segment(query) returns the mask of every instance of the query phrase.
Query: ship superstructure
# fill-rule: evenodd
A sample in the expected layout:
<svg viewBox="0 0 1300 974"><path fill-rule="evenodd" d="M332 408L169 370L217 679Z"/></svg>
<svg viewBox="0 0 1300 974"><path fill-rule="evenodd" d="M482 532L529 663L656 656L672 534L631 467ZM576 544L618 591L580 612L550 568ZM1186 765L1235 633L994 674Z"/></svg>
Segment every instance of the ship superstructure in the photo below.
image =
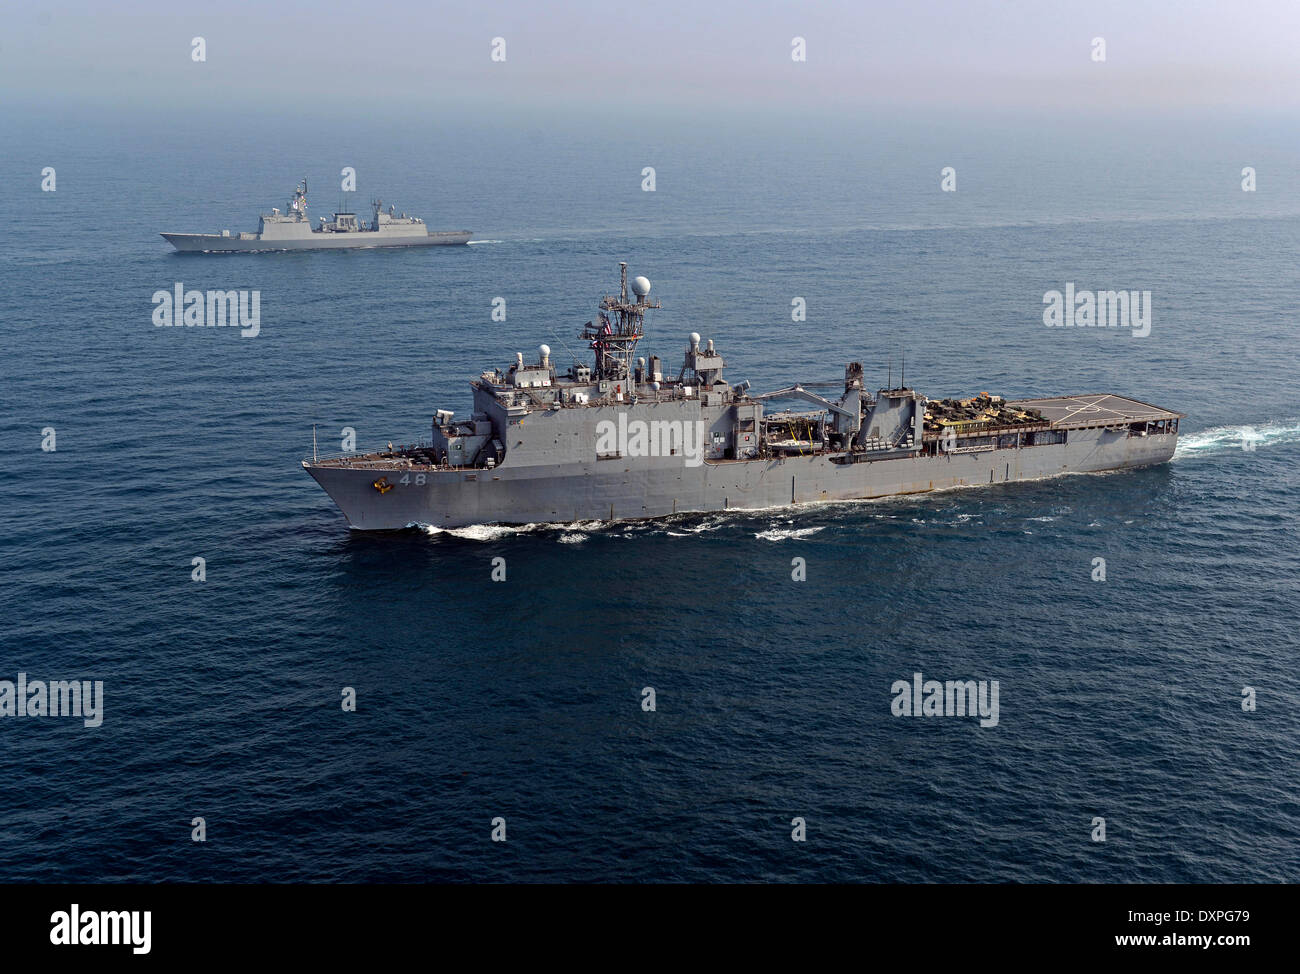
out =
<svg viewBox="0 0 1300 974"><path fill-rule="evenodd" d="M861 362L847 364L841 393L832 399L797 384L765 394L751 393L748 381L733 385L724 378L725 362L713 343L692 332L675 375L658 356L635 357L649 310L659 307L644 276L628 284L626 264L621 264L620 292L601 299L597 314L579 333L594 355L592 366L576 361L562 372L544 344L532 362L519 353L508 369L488 369L472 382L473 412L459 421L451 410L437 410L428 442L371 453L309 458L302 463L357 529L394 529L414 525L456 527L479 523L515 524L658 517L681 513L764 508L885 496L1157 464L1173 456L1181 414L1110 393L1012 401L984 393L964 399L931 400L904 384L867 394ZM813 408L765 408L799 401Z"/></svg>
<svg viewBox="0 0 1300 974"><path fill-rule="evenodd" d="M297 186L284 212L277 208L261 216L258 230L254 233L243 232L232 235L228 230L219 234L161 233L177 250L188 252L227 252L421 246L465 244L472 238L472 230L430 231L420 218L397 213L392 205L384 212L382 200L372 200L370 221L360 220L355 212L340 209L328 219L322 216L314 226L308 214L307 183L304 178Z"/></svg>

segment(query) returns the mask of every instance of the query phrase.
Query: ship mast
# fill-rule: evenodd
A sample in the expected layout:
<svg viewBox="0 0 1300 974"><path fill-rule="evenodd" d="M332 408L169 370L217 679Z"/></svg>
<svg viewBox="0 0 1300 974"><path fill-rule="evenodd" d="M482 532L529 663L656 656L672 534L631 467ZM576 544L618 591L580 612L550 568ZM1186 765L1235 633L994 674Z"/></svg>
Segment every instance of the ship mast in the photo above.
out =
<svg viewBox="0 0 1300 974"><path fill-rule="evenodd" d="M295 188L293 197L289 205L290 210L298 220L308 220L308 215L306 195L307 189L307 179L304 177L299 186Z"/></svg>
<svg viewBox="0 0 1300 974"><path fill-rule="evenodd" d="M595 353L595 378L601 379L625 380L631 375L631 364L635 347L644 334L644 316L646 310L660 308L659 301L648 301L649 282L642 278L634 280L635 301L629 301L626 262L620 262L620 294L616 297L607 294L601 300L598 321L587 323L579 337L588 340Z"/></svg>

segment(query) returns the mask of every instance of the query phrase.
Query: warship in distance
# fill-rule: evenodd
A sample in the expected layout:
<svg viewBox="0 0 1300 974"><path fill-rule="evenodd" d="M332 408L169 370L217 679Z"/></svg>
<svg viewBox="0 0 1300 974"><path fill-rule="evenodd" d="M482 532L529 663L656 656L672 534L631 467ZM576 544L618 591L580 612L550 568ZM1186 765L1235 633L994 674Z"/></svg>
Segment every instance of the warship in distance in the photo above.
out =
<svg viewBox="0 0 1300 974"><path fill-rule="evenodd" d="M670 376L658 357L633 358L651 302L649 280L635 278L630 297L624 263L620 293L602 298L598 314L580 333L594 353L593 366L577 362L561 373L543 344L537 360L485 371L472 384L474 410L459 421L449 409L436 411L430 442L372 453L308 458L301 463L357 529L398 529L419 524L441 527L650 518L683 513L767 508L894 495L1152 465L1172 458L1182 414L1114 394L1093 394L1013 401L985 393L965 399L930 400L905 384L867 394L860 362L847 364L842 394L831 400L797 385L764 394L751 394L748 381L733 385L723 378L724 360L712 342L691 333L678 374ZM810 402L812 409L765 411L765 402Z"/></svg>
<svg viewBox="0 0 1300 974"><path fill-rule="evenodd" d="M233 235L227 230L219 234L161 233L178 251L215 253L323 249L424 246L466 244L472 236L472 230L430 231L421 218L395 214L393 205L384 213L382 200L372 201L372 218L370 222L359 221L355 213L342 211L332 214L332 220L321 217L315 227L308 217L307 184L305 178L296 188L284 214L277 208L261 216L258 231L254 233L243 232Z"/></svg>

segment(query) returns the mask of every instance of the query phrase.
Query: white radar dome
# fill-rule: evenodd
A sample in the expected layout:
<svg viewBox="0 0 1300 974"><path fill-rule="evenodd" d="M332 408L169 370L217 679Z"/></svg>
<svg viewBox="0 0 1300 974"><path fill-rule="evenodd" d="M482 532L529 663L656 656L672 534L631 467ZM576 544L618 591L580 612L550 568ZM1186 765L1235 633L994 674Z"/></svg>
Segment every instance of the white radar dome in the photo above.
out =
<svg viewBox="0 0 1300 974"><path fill-rule="evenodd" d="M639 296L645 297L650 292L651 284L649 280L643 276L637 276L632 282L633 291Z"/></svg>
<svg viewBox="0 0 1300 974"><path fill-rule="evenodd" d="M701 340L700 333L692 332L689 337L692 346L698 346Z"/></svg>
<svg viewBox="0 0 1300 974"><path fill-rule="evenodd" d="M545 344L539 345L539 352L543 358L549 357L551 350L549 346Z"/></svg>

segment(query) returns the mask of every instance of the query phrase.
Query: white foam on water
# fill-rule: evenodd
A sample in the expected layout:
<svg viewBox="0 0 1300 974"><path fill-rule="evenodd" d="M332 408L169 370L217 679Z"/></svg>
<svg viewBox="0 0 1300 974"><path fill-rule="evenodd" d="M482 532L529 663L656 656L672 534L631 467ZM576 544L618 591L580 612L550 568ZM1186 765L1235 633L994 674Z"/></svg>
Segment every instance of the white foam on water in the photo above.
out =
<svg viewBox="0 0 1300 974"><path fill-rule="evenodd" d="M1291 419L1269 424L1224 426L1212 428L1195 434L1180 436L1173 459L1233 449L1241 450L1244 441L1253 441L1256 449L1264 448L1270 445L1300 442L1300 420Z"/></svg>
<svg viewBox="0 0 1300 974"><path fill-rule="evenodd" d="M564 543L578 543L589 539L590 534L624 526L628 522L605 522L592 520L579 522L543 522L520 525L479 524L453 528L443 528L432 525L417 525L429 536L444 535L464 540L479 541L491 541L518 535L554 532L560 535L558 540Z"/></svg>
<svg viewBox="0 0 1300 974"><path fill-rule="evenodd" d="M696 525L677 524L677 527L690 534L698 534L715 531L738 519L739 516L743 516L743 512L737 512L737 516L729 517L725 515L719 516L714 516L707 520Z"/></svg>
<svg viewBox="0 0 1300 974"><path fill-rule="evenodd" d="M763 540L778 541L796 538L803 538L824 530L824 526L817 527L780 529L775 528L755 534L755 538Z"/></svg>
<svg viewBox="0 0 1300 974"><path fill-rule="evenodd" d="M533 532L540 529L544 525L530 524L517 526L484 524L453 528L442 528L430 525L420 526L429 536L447 535L465 540L480 541L491 541L506 537Z"/></svg>
<svg viewBox="0 0 1300 974"><path fill-rule="evenodd" d="M469 245L496 244L504 243L506 241L500 240L471 240L466 243Z"/></svg>
<svg viewBox="0 0 1300 974"><path fill-rule="evenodd" d="M564 524L546 525L542 527L553 527L559 530L567 532L592 532L599 531L610 526L612 522L603 522L596 520L588 520L590 521L572 522Z"/></svg>

